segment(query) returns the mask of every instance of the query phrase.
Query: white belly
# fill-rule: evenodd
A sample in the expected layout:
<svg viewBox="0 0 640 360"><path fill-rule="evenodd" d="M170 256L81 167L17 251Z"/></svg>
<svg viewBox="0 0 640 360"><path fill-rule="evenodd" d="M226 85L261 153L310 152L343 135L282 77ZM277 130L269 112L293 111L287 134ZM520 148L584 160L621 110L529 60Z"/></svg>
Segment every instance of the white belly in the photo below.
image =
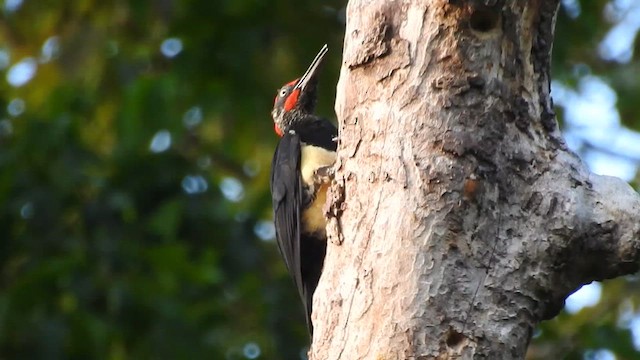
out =
<svg viewBox="0 0 640 360"><path fill-rule="evenodd" d="M333 165L336 159L336 153L316 146L312 146L303 144L301 152L301 174L304 184L310 187L310 191L315 193L315 198L307 208L302 213L302 221L304 225L304 232L313 233L325 234L326 220L323 211L324 204L326 203L326 194L329 184L325 183L315 185L320 187L314 190L314 184L318 182L314 178L316 169Z"/></svg>
<svg viewBox="0 0 640 360"><path fill-rule="evenodd" d="M322 235L326 234L326 220L323 211L324 204L326 203L326 192L328 188L328 184L322 184L318 190L315 198L309 206L302 212L302 222L304 226L303 232L308 233L316 233Z"/></svg>
<svg viewBox="0 0 640 360"><path fill-rule="evenodd" d="M336 159L336 153L316 146L306 145L303 142L301 152L301 171L303 182L306 184L313 184L314 171L318 168L333 165Z"/></svg>

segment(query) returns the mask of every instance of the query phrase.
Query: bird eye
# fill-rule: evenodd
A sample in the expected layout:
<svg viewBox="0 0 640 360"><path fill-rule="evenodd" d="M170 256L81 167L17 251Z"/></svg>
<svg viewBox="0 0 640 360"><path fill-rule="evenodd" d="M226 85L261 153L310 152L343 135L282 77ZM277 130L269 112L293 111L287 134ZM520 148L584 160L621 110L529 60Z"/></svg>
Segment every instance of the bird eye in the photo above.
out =
<svg viewBox="0 0 640 360"><path fill-rule="evenodd" d="M284 87L282 90L281 88L280 94L279 92L280 97L284 97L286 95L287 91L286 87L285 89Z"/></svg>

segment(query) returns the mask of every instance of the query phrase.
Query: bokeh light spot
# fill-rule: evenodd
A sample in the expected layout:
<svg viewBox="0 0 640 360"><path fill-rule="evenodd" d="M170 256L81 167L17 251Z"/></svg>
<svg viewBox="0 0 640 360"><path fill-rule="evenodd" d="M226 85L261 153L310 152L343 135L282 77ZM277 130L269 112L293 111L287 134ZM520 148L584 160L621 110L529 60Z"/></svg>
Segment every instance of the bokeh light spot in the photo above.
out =
<svg viewBox="0 0 640 360"><path fill-rule="evenodd" d="M244 188L241 182L235 178L227 177L222 180L219 185L223 195L227 200L234 202L239 202L244 196Z"/></svg>
<svg viewBox="0 0 640 360"><path fill-rule="evenodd" d="M19 9L23 2L23 0L5 0L4 3L4 8L6 12L11 13L16 11Z"/></svg>
<svg viewBox="0 0 640 360"><path fill-rule="evenodd" d="M0 136L5 137L6 137L10 136L13 132L13 126L10 120L6 119L2 119L4 120L0 120Z"/></svg>
<svg viewBox="0 0 640 360"><path fill-rule="evenodd" d="M161 45L161 51L163 55L169 58L172 58L178 55L182 51L183 47L182 41L178 38L172 37L174 38L169 38L164 40Z"/></svg>
<svg viewBox="0 0 640 360"><path fill-rule="evenodd" d="M25 111L26 105L24 100L20 98L14 98L8 103L7 108L7 112L10 116L15 117L19 116L20 115Z"/></svg>
<svg viewBox="0 0 640 360"><path fill-rule="evenodd" d="M211 162L211 157L205 155L198 158L197 163L198 167L204 170L204 169L208 169L211 165L212 161Z"/></svg>
<svg viewBox="0 0 640 360"><path fill-rule="evenodd" d="M243 348L243 354L246 358L250 359L254 359L258 358L261 354L261 350L259 346L259 345L254 342L250 342L246 344L245 344Z"/></svg>
<svg viewBox="0 0 640 360"><path fill-rule="evenodd" d="M51 36L43 43L41 51L41 57L40 59L41 63L46 63L54 59L59 55L60 47L60 42L58 36Z"/></svg>
<svg viewBox="0 0 640 360"><path fill-rule="evenodd" d="M243 171L247 176L252 177L256 176L259 172L261 167L260 168L260 164L257 160L253 159L251 159L244 162L243 167Z"/></svg>
<svg viewBox="0 0 640 360"><path fill-rule="evenodd" d="M614 353L608 349L599 349L597 350L588 350L584 352L583 359L586 360L616 360L616 357Z"/></svg>
<svg viewBox="0 0 640 360"><path fill-rule="evenodd" d="M275 239L275 227L273 221L262 220L258 221L254 227L254 232L261 240L265 241L269 241Z"/></svg>
<svg viewBox="0 0 640 360"><path fill-rule="evenodd" d="M196 126L201 123L203 116L201 107L197 106L195 106L186 111L183 117L183 123L186 128L190 129Z"/></svg>
<svg viewBox="0 0 640 360"><path fill-rule="evenodd" d="M20 216L24 219L29 219L33 217L34 211L34 207L32 203L31 202L27 202L23 204L23 205L20 209Z"/></svg>
<svg viewBox="0 0 640 360"><path fill-rule="evenodd" d="M577 0L562 0L561 2L564 9L566 13L570 18L575 19L580 16L581 10L581 6L579 1Z"/></svg>
<svg viewBox="0 0 640 360"><path fill-rule="evenodd" d="M198 175L186 175L182 181L181 185L183 189L186 193L191 195L196 194L204 193L208 188L208 184L206 180L202 176Z"/></svg>
<svg viewBox="0 0 640 360"><path fill-rule="evenodd" d="M35 75L37 70L37 63L32 57L28 57L23 59L8 69L6 76L8 83L14 87L19 87L24 85L30 81Z"/></svg>
<svg viewBox="0 0 640 360"><path fill-rule="evenodd" d="M10 64L10 54L8 50L4 49L0 49L0 70L3 70L7 68Z"/></svg>
<svg viewBox="0 0 640 360"><path fill-rule="evenodd" d="M154 153L158 153L163 152L169 149L171 145L172 141L171 133L167 130L159 130L153 137L150 143L150 151Z"/></svg>

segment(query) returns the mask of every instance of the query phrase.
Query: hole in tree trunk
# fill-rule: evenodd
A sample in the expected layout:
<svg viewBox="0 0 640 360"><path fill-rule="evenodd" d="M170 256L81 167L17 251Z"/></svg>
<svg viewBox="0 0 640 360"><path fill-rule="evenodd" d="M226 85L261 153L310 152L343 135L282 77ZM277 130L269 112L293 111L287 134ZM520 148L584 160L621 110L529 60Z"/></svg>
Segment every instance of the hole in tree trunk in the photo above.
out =
<svg viewBox="0 0 640 360"><path fill-rule="evenodd" d="M450 329L448 334L447 336L446 343L448 347L452 348L460 345L465 338L463 334L456 331L452 329Z"/></svg>
<svg viewBox="0 0 640 360"><path fill-rule="evenodd" d="M471 15L469 20L471 29L480 32L488 32L496 28L498 24L499 16L499 12L495 11L488 8L482 8L480 9L475 9Z"/></svg>

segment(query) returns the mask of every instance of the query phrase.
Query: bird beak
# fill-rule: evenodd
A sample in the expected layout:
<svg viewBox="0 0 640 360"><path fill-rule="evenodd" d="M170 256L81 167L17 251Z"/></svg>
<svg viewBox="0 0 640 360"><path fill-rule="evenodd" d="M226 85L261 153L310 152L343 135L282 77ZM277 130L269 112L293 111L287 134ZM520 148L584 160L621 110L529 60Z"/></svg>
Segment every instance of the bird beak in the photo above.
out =
<svg viewBox="0 0 640 360"><path fill-rule="evenodd" d="M328 51L328 47L326 43L321 49L314 59L309 67L299 80L294 87L294 89L300 89L300 91L304 93L305 89L310 82L314 79L323 60L325 55Z"/></svg>

